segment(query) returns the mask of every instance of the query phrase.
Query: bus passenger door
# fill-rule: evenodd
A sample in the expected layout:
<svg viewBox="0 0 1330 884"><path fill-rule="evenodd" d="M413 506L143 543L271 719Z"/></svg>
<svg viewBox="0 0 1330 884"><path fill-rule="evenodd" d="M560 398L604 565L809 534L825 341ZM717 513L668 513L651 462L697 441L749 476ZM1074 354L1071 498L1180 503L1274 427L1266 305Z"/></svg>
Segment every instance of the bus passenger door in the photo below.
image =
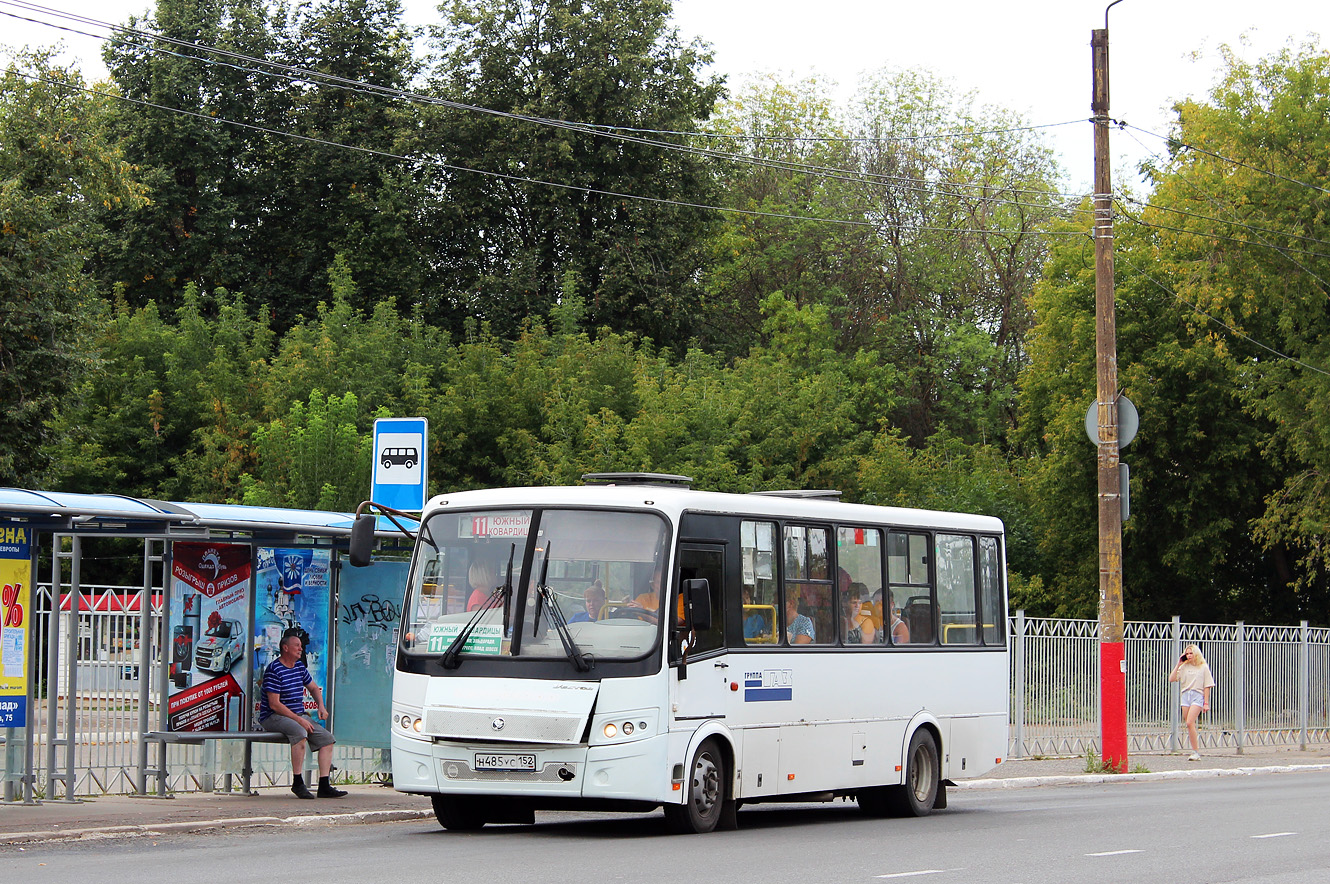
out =
<svg viewBox="0 0 1330 884"><path fill-rule="evenodd" d="M681 545L678 575L666 613L671 619L671 663L675 677L672 681L673 719L678 722L724 719L730 682L729 665L724 644L724 596L725 548L721 545L690 543ZM684 608L679 595L685 580L707 579L712 622L708 629L690 631L685 636L678 619ZM680 728L696 726L681 724Z"/></svg>

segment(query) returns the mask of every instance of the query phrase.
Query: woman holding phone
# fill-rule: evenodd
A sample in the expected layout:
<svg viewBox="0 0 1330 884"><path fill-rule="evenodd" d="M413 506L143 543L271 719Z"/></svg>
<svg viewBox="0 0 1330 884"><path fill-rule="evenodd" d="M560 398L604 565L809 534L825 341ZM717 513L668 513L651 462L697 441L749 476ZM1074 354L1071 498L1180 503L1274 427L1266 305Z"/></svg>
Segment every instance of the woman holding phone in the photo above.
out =
<svg viewBox="0 0 1330 884"><path fill-rule="evenodd" d="M1169 676L1169 682L1178 682L1181 690L1181 706L1182 716L1187 726L1192 753L1187 760L1200 761L1197 724L1200 714L1210 710L1210 695L1215 681L1210 669L1196 644L1188 644Z"/></svg>

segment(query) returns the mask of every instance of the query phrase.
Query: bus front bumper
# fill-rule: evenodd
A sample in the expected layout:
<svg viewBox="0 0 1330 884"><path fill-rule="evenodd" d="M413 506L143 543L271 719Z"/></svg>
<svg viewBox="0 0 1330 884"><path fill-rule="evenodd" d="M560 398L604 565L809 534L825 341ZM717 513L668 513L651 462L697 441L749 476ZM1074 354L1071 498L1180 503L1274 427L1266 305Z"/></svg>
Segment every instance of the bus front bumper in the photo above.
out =
<svg viewBox="0 0 1330 884"><path fill-rule="evenodd" d="M573 745L567 746L431 742L393 736L391 747L394 789L410 793L475 794L569 799L574 798L678 803L678 796L672 793L667 734L613 745ZM492 766L533 768L493 770Z"/></svg>

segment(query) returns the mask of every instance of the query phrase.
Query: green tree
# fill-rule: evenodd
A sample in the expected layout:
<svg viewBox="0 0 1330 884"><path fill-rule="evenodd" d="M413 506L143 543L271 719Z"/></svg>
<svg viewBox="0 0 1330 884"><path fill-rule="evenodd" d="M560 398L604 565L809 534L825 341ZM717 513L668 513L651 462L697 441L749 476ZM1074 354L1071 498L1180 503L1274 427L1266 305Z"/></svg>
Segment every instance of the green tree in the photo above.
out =
<svg viewBox="0 0 1330 884"><path fill-rule="evenodd" d="M768 297L778 293L798 307L822 305L838 335L837 348L847 352L876 342L881 314L875 299L884 288L876 232L868 220L860 182L855 179L851 135L822 83L812 79L790 85L771 77L751 82L724 103L710 127L720 138L716 148L735 154L735 159L718 164L726 205L750 213L726 215L711 243L702 334L706 345L732 356L744 355L751 346L763 343L761 306Z"/></svg>
<svg viewBox="0 0 1330 884"><path fill-rule="evenodd" d="M154 199L145 209L113 220L119 234L102 258L103 276L124 286L131 306L154 301L173 308L188 281L207 292L219 286L245 294L253 308L265 308L275 328L287 329L329 295L325 271L339 252L375 281L374 295L355 305L363 309L386 297L407 306L418 301L426 265L417 234L422 184L409 163L391 158L415 126L414 106L398 97L417 72L397 0L330 0L312 5L268 7L262 0L222 0L201 5L162 0L144 23L131 19L130 26L148 28L185 45L136 40L107 43L104 56L118 89L132 102L118 111L119 129L129 156L144 169ZM289 139L253 127L291 134Z"/></svg>
<svg viewBox="0 0 1330 884"><path fill-rule="evenodd" d="M308 404L296 402L287 415L255 428L254 441L257 457L256 475L247 473L241 480L241 504L257 506L273 506L351 512L365 497L371 465L371 437L357 428L358 403L354 394L326 397L316 390L309 398Z"/></svg>
<svg viewBox="0 0 1330 884"><path fill-rule="evenodd" d="M273 183L262 213L245 235L248 264L246 291L271 308L277 327L286 328L314 312L315 304L329 298L327 270L338 254L372 285L352 305L364 311L387 300L406 313L418 302L428 267L418 220L422 205L429 199L415 165L390 157L402 151L417 126L417 105L396 95L410 87L418 71L398 0L325 0L315 4L298 6L283 41L283 55L288 64L320 75L292 95L288 118L280 128L302 136L302 140L276 139L268 145L270 168L256 170ZM369 84L341 89L333 83Z"/></svg>
<svg viewBox="0 0 1330 884"><path fill-rule="evenodd" d="M1049 149L1015 114L995 107L975 107L973 94L957 95L947 83L922 70L878 74L861 85L853 120L860 142L857 171L866 180L866 212L876 223L884 285L871 308L880 319L876 337L886 359L903 373L892 421L917 446L942 429L970 442L1002 442L1015 422L1017 377L1026 360L1024 341L1033 319L1026 304L1048 249L1047 229L1061 210L1053 184L1058 172Z"/></svg>
<svg viewBox="0 0 1330 884"><path fill-rule="evenodd" d="M1131 517L1124 527L1124 605L1129 619L1166 619L1175 614L1204 622L1249 617L1278 622L1290 616L1273 561L1254 544L1250 525L1274 476L1259 457L1268 426L1243 412L1239 379L1218 329L1176 296L1178 278L1158 259L1156 237L1147 227L1122 223L1115 237L1119 386L1141 412L1140 432L1121 455L1131 469ZM1040 576L1048 594L1030 613L1095 617L1098 601L1098 545L1095 450L1084 433L1084 415L1095 398L1095 320L1094 259L1087 238L1058 240L1032 303L1039 320L1029 342L1031 364L1022 376L1022 445L1039 455L1027 483L1039 518ZM1091 214L1085 210L1078 228L1088 232Z"/></svg>
<svg viewBox="0 0 1330 884"><path fill-rule="evenodd" d="M281 122L288 97L273 81L242 64L218 63L213 46L263 58L273 52L282 22L270 20L260 0L229 0L206 3L160 0L146 20L131 18L127 25L177 42L162 44L147 38L107 42L102 53L117 89L129 102L115 106L114 123L127 157L142 169L152 200L137 211L113 214L107 221L115 233L99 258L99 273L109 282L122 286L129 304L140 307L150 301L173 310L189 282L206 292L218 287L244 291L250 269L244 238L261 214L260 204L274 189L273 179L260 174L274 165L265 161L267 137L220 121L235 120L263 126Z"/></svg>
<svg viewBox="0 0 1330 884"><path fill-rule="evenodd" d="M1187 101L1177 106L1178 120L1169 162L1156 169L1156 193L1143 220L1157 227L1161 263L1169 272L1179 301L1197 314L1191 322L1215 338L1214 353L1232 379L1231 397L1245 409L1246 436L1256 433L1262 461L1251 456L1246 468L1255 475L1274 473L1275 482L1247 482L1247 498L1264 496L1264 511L1255 517L1253 538L1272 573L1264 586L1253 584L1279 614L1330 624L1330 550L1324 540L1330 520L1330 424L1330 314L1326 309L1330 256L1330 60L1319 46L1291 47L1251 65L1231 56L1208 101Z"/></svg>
<svg viewBox="0 0 1330 884"><path fill-rule="evenodd" d="M0 484L41 487L52 447L60 439L51 421L93 365L92 333L101 314L98 286L86 268L89 254L103 234L98 215L108 208L129 211L143 204L142 190L106 130L107 100L89 93L77 72L55 66L49 52L22 54L0 76L0 292L5 293L0 308Z"/></svg>
<svg viewBox="0 0 1330 884"><path fill-rule="evenodd" d="M720 82L701 78L708 56L698 44L683 45L669 22L670 0L457 0L443 7L444 20L434 33L440 57L430 88L439 99L468 105L440 107L428 120L420 151L450 164L433 185L445 197L432 205L426 223L435 233L440 299L432 302L430 317L460 331L463 317L480 317L501 339L517 336L525 318L548 318L572 271L585 302L589 327L639 333L680 348L687 340L700 295L697 278L711 212L687 205L711 203L710 179L698 157L626 137L633 130L688 130L709 116L720 91ZM652 203L613 195L632 194Z"/></svg>

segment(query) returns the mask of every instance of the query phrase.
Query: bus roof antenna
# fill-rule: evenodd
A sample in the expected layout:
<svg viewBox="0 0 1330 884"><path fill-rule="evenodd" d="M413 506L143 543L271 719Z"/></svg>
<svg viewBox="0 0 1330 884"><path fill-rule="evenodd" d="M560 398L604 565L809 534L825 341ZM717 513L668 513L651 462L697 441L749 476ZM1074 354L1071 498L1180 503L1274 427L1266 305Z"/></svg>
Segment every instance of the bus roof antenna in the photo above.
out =
<svg viewBox="0 0 1330 884"><path fill-rule="evenodd" d="M613 485L637 485L691 488L693 478L680 475L639 472L607 472L582 474L582 480L590 484Z"/></svg>

